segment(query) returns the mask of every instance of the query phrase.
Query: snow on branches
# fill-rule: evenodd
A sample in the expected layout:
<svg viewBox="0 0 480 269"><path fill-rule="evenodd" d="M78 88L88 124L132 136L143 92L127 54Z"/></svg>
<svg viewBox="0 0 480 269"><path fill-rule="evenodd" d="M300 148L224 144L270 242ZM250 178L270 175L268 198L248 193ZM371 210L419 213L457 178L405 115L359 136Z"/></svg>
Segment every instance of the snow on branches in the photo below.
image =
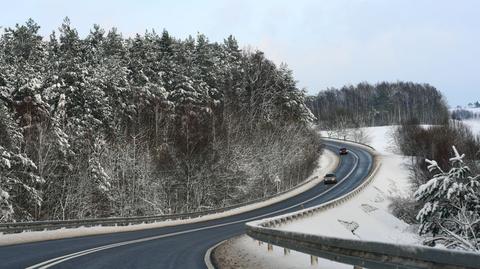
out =
<svg viewBox="0 0 480 269"><path fill-rule="evenodd" d="M305 105L305 92L298 88L292 72L286 65L277 66L259 51L242 51L233 37L228 37L223 43L211 42L202 34L182 40L170 36L166 30L161 33L151 31L126 39L114 28L107 32L97 25L82 39L67 17L57 32L45 38L38 33L39 26L32 20L8 29L0 37L0 180L2 221L16 221L32 219L66 219L157 214L165 212L175 213L216 207L246 201L287 189L302 181L313 168L318 155L319 139L307 127L314 117ZM267 184L277 173L281 181L277 184Z"/></svg>
<svg viewBox="0 0 480 269"><path fill-rule="evenodd" d="M480 251L480 175L472 176L470 168L464 163L465 154L460 154L454 145L452 148L454 155L450 160L451 168L446 172L440 167L436 161L427 159L428 169L431 173L435 173L429 181L419 187L415 194L416 201L423 201L424 205L418 213L417 218L421 225L418 233L430 236L425 242L429 244L439 243L444 245L448 248L456 248L468 250Z"/></svg>

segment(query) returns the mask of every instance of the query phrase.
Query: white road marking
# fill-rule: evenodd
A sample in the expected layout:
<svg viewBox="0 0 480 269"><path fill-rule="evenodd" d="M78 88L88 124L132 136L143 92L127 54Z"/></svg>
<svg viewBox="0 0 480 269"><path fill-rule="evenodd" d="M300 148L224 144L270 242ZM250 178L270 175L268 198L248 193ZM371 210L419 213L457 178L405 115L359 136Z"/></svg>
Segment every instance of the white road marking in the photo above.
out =
<svg viewBox="0 0 480 269"><path fill-rule="evenodd" d="M351 175L358 166L359 158L357 154L353 152L349 153L354 156L355 160L353 167L346 176L345 176L334 186L330 188L326 191L302 202L276 211L253 217L241 220L210 226L193 229L167 234L156 236L133 240L121 242L84 250L48 260L28 267L25 269L44 269L49 268L60 263L79 257L104 250L122 246L132 244L155 240L167 237L175 236L198 231L211 229L240 223L249 221L283 212L307 203L318 198L319 197L325 195L331 191L338 186L347 178Z"/></svg>

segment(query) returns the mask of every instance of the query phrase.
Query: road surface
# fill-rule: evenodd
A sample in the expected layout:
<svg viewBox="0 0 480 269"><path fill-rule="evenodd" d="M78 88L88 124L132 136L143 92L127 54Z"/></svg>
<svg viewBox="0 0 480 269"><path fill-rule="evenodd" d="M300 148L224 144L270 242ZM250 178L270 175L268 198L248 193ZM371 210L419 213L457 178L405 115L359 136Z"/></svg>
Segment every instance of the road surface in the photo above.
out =
<svg viewBox="0 0 480 269"><path fill-rule="evenodd" d="M325 141L326 148L338 152L339 147L347 147L351 153L342 156L336 171L336 175L340 182L335 185L328 185L320 184L303 193L278 203L251 211L236 215L208 221L183 225L129 232L108 234L64 239L31 243L0 247L0 268L148 268L206 268L204 261L204 255L210 247L221 241L244 233L245 227L245 222L287 213L298 210L302 207L314 206L336 198L352 190L364 180L372 168L373 158L371 154L363 148L331 141Z"/></svg>

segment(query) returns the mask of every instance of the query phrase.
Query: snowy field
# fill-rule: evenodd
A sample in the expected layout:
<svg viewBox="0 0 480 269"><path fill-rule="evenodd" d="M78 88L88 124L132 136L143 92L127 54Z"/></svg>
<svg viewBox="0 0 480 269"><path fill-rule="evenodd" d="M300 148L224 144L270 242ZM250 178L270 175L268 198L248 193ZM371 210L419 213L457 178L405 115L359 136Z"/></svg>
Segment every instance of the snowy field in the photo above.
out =
<svg viewBox="0 0 480 269"><path fill-rule="evenodd" d="M379 126L377 127L369 127L359 128L362 132L362 139L359 141L354 136L354 129L348 129L347 132L348 134L346 139L364 143L369 145L376 149L380 154L393 154L397 152L395 144L392 136L397 126ZM327 137L338 138L333 135L325 131L320 131L321 136Z"/></svg>
<svg viewBox="0 0 480 269"><path fill-rule="evenodd" d="M420 244L420 239L409 225L388 213L389 197L408 194L408 174L402 167L405 161L404 157L396 155L380 156L382 165L373 182L361 193L348 201L332 209L317 214L311 217L298 220L279 227L279 229L304 233L363 240L407 244ZM260 245L248 236L241 236L222 245L215 254L215 257L222 257L223 261L219 261L222 269L237 268L263 268L267 269L296 268L308 268L351 269L352 265L347 265L319 258L316 266L310 266L310 256L293 250L285 257L283 248L274 246L272 251L267 251L267 244ZM378 133L383 132L379 129Z"/></svg>
<svg viewBox="0 0 480 269"><path fill-rule="evenodd" d="M353 129L347 129L347 139L351 140L364 143L369 145L376 149L379 153L383 155L400 154L399 150L398 150L393 137L395 130L398 126L394 125L392 126L388 126L368 127L360 128L362 135L362 139L359 141L355 138L354 134L355 130ZM470 119L460 121L470 128L475 135L480 135L480 119ZM321 136L337 138L325 131L320 131ZM480 113L480 108L476 108L472 110L478 110L478 113ZM422 127L426 128L430 125L422 125Z"/></svg>
<svg viewBox="0 0 480 269"><path fill-rule="evenodd" d="M478 115L475 117L477 118L471 119L462 120L462 122L471 128L473 133L479 135L480 135L480 108L461 108L463 109L471 112L476 115ZM454 109L450 109L450 111L458 110L456 108Z"/></svg>
<svg viewBox="0 0 480 269"><path fill-rule="evenodd" d="M477 135L480 135L480 119L470 119L468 120L463 120L462 123L463 123L471 128L472 132Z"/></svg>
<svg viewBox="0 0 480 269"><path fill-rule="evenodd" d="M379 159L382 165L380 169L377 173L374 180L367 188L347 202L327 211L322 212L311 217L292 222L280 227L283 230L338 237L350 239L355 239L386 242L392 243L415 244L419 243L419 239L410 226L401 220L390 214L388 207L390 203L390 197L397 196L407 196L409 188L408 177L408 172L404 167L407 158L396 155L390 155L388 156L380 156Z"/></svg>
<svg viewBox="0 0 480 269"><path fill-rule="evenodd" d="M404 167L408 161L407 157L395 154L396 151L392 137L395 126L363 127L365 142L375 148L379 154L378 159L381 163L381 167L375 176L374 180L361 193L344 203L332 209L321 212L311 217L298 220L279 227L284 230L352 239L407 244L420 244L421 240L416 233L415 229L391 214L388 209L391 197L398 196L407 196L409 192L408 172ZM308 255L293 251L285 257L282 248L274 247L273 251L268 252L265 244L261 245L246 236L228 242L228 247L224 246L218 250L234 260L228 261L236 265L232 268L305 268L310 266L310 259ZM318 264L313 268L330 268L337 269L352 267L323 259L319 259ZM326 132L322 132L322 136L326 136Z"/></svg>
<svg viewBox="0 0 480 269"><path fill-rule="evenodd" d="M312 217L293 222L281 227L281 229L322 235L334 236L351 239L359 239L373 241L379 241L395 243L418 244L420 240L413 229L406 223L392 215L388 209L391 197L398 196L408 196L410 188L408 171L405 167L409 158L395 154L396 150L392 135L396 126L362 127L367 139L366 143L372 146L380 153L379 160L381 167L371 184L362 192L347 202L333 209L322 212Z"/></svg>
<svg viewBox="0 0 480 269"><path fill-rule="evenodd" d="M477 117L476 119L472 119L462 120L462 124L463 123L471 128L472 132L475 134L480 135L480 118ZM472 112L473 114L480 115L480 108L472 108L464 107L463 110L466 110ZM450 109L451 112L457 110L457 108L452 108L454 109Z"/></svg>

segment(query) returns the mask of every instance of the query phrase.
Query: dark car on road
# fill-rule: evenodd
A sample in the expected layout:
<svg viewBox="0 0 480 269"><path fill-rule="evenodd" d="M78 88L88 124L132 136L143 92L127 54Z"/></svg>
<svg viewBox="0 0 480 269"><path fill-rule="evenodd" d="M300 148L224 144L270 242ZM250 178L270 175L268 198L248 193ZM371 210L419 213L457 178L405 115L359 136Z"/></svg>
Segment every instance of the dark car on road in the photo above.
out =
<svg viewBox="0 0 480 269"><path fill-rule="evenodd" d="M326 174L324 178L324 184L335 184L337 183L337 179L335 174L331 173L330 174Z"/></svg>
<svg viewBox="0 0 480 269"><path fill-rule="evenodd" d="M344 155L348 154L348 152L347 148L340 148L339 153L340 155Z"/></svg>

